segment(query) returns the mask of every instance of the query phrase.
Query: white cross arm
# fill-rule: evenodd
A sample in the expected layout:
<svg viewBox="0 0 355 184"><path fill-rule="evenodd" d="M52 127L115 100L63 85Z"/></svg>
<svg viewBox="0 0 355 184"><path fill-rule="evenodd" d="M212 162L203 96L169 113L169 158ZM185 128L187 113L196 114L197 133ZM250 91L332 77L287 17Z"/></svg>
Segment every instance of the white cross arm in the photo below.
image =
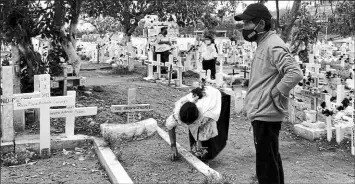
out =
<svg viewBox="0 0 355 184"><path fill-rule="evenodd" d="M40 98L41 94L40 92L35 92L33 93L29 93L15 94L11 96L1 96L1 104L4 104L16 101L19 101L25 99Z"/></svg>
<svg viewBox="0 0 355 184"><path fill-rule="evenodd" d="M301 94L305 96L313 98L317 98L325 100L326 97L324 96L329 95L329 94L324 93L320 93L314 92L314 93L307 90L301 90Z"/></svg>
<svg viewBox="0 0 355 184"><path fill-rule="evenodd" d="M73 97L69 96L59 96L57 97L52 97L44 99L40 99L36 98L32 99L28 99L22 100L18 102L14 102L14 110L28 109L35 108L39 108L43 105L46 105L51 107L58 106L67 106L71 105L71 101L75 100L74 99Z"/></svg>
<svg viewBox="0 0 355 184"><path fill-rule="evenodd" d="M97 113L97 107L84 107L82 108L64 109L50 109L50 117L53 118L67 117L69 115L74 115L75 117L86 116L96 115Z"/></svg>
<svg viewBox="0 0 355 184"><path fill-rule="evenodd" d="M148 111L152 110L150 104L136 104L132 105L112 105L111 108L111 112L137 112Z"/></svg>

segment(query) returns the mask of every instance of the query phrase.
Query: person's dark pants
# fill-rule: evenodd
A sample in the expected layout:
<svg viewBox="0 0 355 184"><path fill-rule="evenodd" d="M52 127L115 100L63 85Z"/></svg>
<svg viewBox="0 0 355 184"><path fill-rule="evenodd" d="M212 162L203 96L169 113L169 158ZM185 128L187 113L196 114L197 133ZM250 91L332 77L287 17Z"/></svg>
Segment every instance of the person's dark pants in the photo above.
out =
<svg viewBox="0 0 355 184"><path fill-rule="evenodd" d="M166 51L162 52L154 52L153 56L153 60L156 61L157 61L157 55L160 54L160 60L162 63L169 62L169 55L172 53L169 51ZM162 66L161 68L161 72L162 74L166 74L168 70L168 67ZM153 72L156 72L157 71L157 67L155 66L153 66Z"/></svg>
<svg viewBox="0 0 355 184"><path fill-rule="evenodd" d="M211 59L213 60L203 60L202 63L203 70L206 70L206 74L207 72L207 70L212 70L211 71L211 79L215 79L216 69L216 59Z"/></svg>
<svg viewBox="0 0 355 184"><path fill-rule="evenodd" d="M224 148L226 145L228 138L229 122L230 116L231 96L223 92L221 92L222 97L221 111L220 116L217 122L217 125L218 135L206 141L201 141L202 148L203 147L207 147L207 149L208 153L207 153L201 158L199 159L204 160L211 160L215 158ZM190 147L196 143L196 141L192 135L190 131L189 130L189 135Z"/></svg>
<svg viewBox="0 0 355 184"><path fill-rule="evenodd" d="M256 150L256 172L259 184L284 184L284 176L281 157L279 151L279 134L281 127L281 122L270 122L258 121L256 120L252 122L254 138L254 142Z"/></svg>

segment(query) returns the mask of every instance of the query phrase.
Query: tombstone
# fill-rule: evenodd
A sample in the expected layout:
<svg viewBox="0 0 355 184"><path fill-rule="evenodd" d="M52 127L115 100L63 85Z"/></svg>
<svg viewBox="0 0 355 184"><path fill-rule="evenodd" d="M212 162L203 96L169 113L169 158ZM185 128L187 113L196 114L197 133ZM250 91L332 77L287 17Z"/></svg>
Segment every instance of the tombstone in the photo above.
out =
<svg viewBox="0 0 355 184"><path fill-rule="evenodd" d="M68 96L69 96L73 97L73 101L69 102L67 107L66 108L58 109L50 109L50 117L53 118L65 118L65 133L67 137L73 136L74 134L75 122L75 118L78 117L89 116L98 114L97 113L97 107L84 107L76 108L75 105L76 99L75 101L76 95L76 91L68 91Z"/></svg>
<svg viewBox="0 0 355 184"><path fill-rule="evenodd" d="M112 105L111 108L111 112L123 112L127 113L127 123L134 123L136 122L135 115L136 112L143 112L150 111L152 110L150 104L136 104L136 90L135 88L131 88L129 89L128 90L128 100L127 105Z"/></svg>
<svg viewBox="0 0 355 184"><path fill-rule="evenodd" d="M14 94L13 85L13 80L2 80L2 87L3 93L1 96L1 114L2 114L1 118L2 134L2 140L6 142L7 141L12 141L14 138L14 121L22 126L24 126L25 120L20 118L14 118L14 112L24 112L24 110L14 110L13 106L14 102L23 100L24 99L36 98L40 96L40 93L36 91L32 93ZM13 66L2 66L1 78L4 79L10 76L13 76L14 72ZM35 86L38 85L39 81L35 81Z"/></svg>
<svg viewBox="0 0 355 184"><path fill-rule="evenodd" d="M298 124L294 125L294 130L296 134L300 136L309 140L312 140L317 139L321 137L329 132L329 127L332 130L331 124L330 117L326 118L326 123L324 122L320 122L318 121L317 112L317 108L316 110L318 100L319 99L325 100L329 102L325 104L330 104L330 96L326 94L322 93L314 92L316 93L306 90L302 90L302 95L313 98L317 99L316 101L315 110L312 110L316 112L315 117L315 121L311 123L303 122L302 124ZM324 128L322 128L323 126L324 124ZM308 117L311 118L313 117Z"/></svg>
<svg viewBox="0 0 355 184"><path fill-rule="evenodd" d="M309 62L310 64L314 64L315 63L314 60L314 55L313 54L309 54Z"/></svg>
<svg viewBox="0 0 355 184"><path fill-rule="evenodd" d="M341 102L343 101L346 96L345 91L345 86L343 85L337 85L337 94L336 103L337 105L341 105L342 104Z"/></svg>
<svg viewBox="0 0 355 184"><path fill-rule="evenodd" d="M147 77L144 78L144 80L150 80L154 79L153 72L153 53L152 51L148 51L148 59L149 60L145 61L145 63L147 66Z"/></svg>
<svg viewBox="0 0 355 184"><path fill-rule="evenodd" d="M66 96L67 94L67 90L68 86L71 87L72 87L76 85L83 86L86 84L86 77L72 76L68 76L68 74L73 74L73 67L70 65L65 64L65 65L61 66L63 67L63 75L61 76L56 77L52 77L53 79L51 82L51 89L60 87L59 82L62 82L63 86L61 87L63 87L62 92L63 90L63 95Z"/></svg>
<svg viewBox="0 0 355 184"><path fill-rule="evenodd" d="M51 155L50 144L50 107L65 106L69 106L72 104L73 98L72 96L66 96L50 97L50 74L44 74L42 75L35 75L35 91L40 93L40 97L38 98L27 99L23 99L19 101L15 101L13 107L14 110L29 109L40 108L40 155L43 157L47 157Z"/></svg>
<svg viewBox="0 0 355 184"><path fill-rule="evenodd" d="M234 108L236 113L238 114L241 113L244 107L244 100L246 96L246 91L245 91L241 89L234 89L235 104L235 108Z"/></svg>

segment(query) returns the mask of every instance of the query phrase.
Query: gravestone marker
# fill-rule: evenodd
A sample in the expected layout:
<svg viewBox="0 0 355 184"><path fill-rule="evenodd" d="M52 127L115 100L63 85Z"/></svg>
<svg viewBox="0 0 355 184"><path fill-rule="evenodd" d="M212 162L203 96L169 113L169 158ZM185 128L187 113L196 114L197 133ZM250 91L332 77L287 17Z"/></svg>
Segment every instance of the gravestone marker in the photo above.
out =
<svg viewBox="0 0 355 184"><path fill-rule="evenodd" d="M111 112L123 112L128 113L127 116L127 123L134 123L135 121L135 113L138 112L152 111L150 104L135 104L136 102L136 89L134 88L130 88L128 91L128 104L126 105L112 105L111 108Z"/></svg>
<svg viewBox="0 0 355 184"><path fill-rule="evenodd" d="M76 91L68 91L68 96L74 97L72 101L67 104L69 105L65 107L67 108L59 109L50 109L50 117L53 118L66 118L65 133L67 137L73 136L74 135L75 121L75 117L80 117L85 116L96 115L97 113L97 107L86 107L76 108L75 105Z"/></svg>
<svg viewBox="0 0 355 184"><path fill-rule="evenodd" d="M47 157L51 155L50 148L50 107L61 106L68 106L72 105L72 101L74 101L72 96L64 96L50 97L50 74L45 74L41 75L35 75L34 77L36 82L34 87L35 91L40 92L40 98L25 99L18 101L14 102L14 110L40 108L40 155L43 157Z"/></svg>
<svg viewBox="0 0 355 184"><path fill-rule="evenodd" d="M8 141L12 141L14 138L14 122L16 119L18 124L24 125L25 121L26 120L20 121L23 119L19 118L14 118L14 112L21 112L19 111L25 112L22 110L14 110L13 105L14 101L20 101L23 99L37 98L40 97L40 93L35 91L34 93L13 94L14 90L13 89L13 80L2 80L3 89L3 93L1 97L1 112L2 116L1 117L2 135L3 135L2 139L4 142ZM2 78L8 77L12 78L13 75L15 71L14 72L13 66L3 66L2 69ZM35 81L35 86L38 85L38 81Z"/></svg>

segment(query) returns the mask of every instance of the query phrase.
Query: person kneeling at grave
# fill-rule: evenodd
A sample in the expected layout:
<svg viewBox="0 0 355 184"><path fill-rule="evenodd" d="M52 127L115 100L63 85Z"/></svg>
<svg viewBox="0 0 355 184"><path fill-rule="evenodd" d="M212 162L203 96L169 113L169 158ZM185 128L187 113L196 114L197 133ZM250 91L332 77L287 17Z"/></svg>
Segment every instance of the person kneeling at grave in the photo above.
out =
<svg viewBox="0 0 355 184"><path fill-rule="evenodd" d="M176 146L176 135L175 130L177 126L183 123L187 125L189 132L190 147L193 154L203 161L211 160L217 156L223 149L226 145L228 135L230 112L230 96L210 86L203 86L195 89L175 103L175 107L172 115L169 116L166 121L166 126L169 131L169 135L171 144L172 160L176 160L178 153Z"/></svg>

